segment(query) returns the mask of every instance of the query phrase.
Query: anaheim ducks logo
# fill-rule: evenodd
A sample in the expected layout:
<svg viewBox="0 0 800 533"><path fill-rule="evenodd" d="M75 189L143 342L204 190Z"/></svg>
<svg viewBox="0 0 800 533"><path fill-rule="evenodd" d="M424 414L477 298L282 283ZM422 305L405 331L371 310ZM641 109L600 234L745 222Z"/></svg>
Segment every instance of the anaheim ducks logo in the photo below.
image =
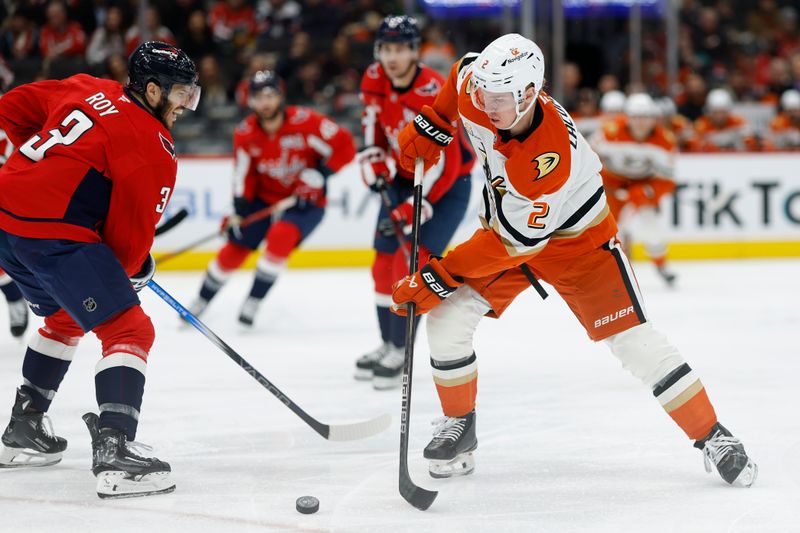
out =
<svg viewBox="0 0 800 533"><path fill-rule="evenodd" d="M531 160L531 162L537 162L537 169L538 173L534 179L534 181L543 178L554 170L558 165L560 161L560 155L555 152L548 152L540 155Z"/></svg>

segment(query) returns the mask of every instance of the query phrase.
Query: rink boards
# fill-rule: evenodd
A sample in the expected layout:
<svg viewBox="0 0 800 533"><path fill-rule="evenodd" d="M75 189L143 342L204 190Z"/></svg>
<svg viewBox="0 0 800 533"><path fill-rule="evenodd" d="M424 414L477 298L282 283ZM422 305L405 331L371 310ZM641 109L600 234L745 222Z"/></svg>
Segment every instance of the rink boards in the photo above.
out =
<svg viewBox="0 0 800 533"><path fill-rule="evenodd" d="M662 204L661 221L670 238L670 257L674 259L704 259L758 257L800 257L800 154L684 154L679 157L676 174L677 193ZM372 259L371 244L379 205L378 198L361 183L357 167L350 165L329 180L328 193L329 205L323 222L290 260L291 267L366 266ZM230 211L232 159L215 157L182 157L179 162L178 181L167 211L169 216L185 207L190 214L185 221L168 233L157 238L154 248L156 254L170 251L215 231L222 216ZM204 269L222 240L217 239L191 253L187 253L163 265L164 269ZM477 167L473 175L473 190L468 213L453 240L454 244L463 241L478 227L477 213L483 177ZM641 255L641 249L636 245L634 255Z"/></svg>

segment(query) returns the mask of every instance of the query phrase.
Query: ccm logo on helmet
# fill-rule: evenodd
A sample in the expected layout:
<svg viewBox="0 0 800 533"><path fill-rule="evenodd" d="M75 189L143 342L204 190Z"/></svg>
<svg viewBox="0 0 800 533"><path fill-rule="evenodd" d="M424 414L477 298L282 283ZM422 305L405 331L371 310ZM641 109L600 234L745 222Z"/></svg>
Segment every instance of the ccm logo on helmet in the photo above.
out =
<svg viewBox="0 0 800 533"><path fill-rule="evenodd" d="M425 135L431 139L437 144L441 146L448 146L454 137L446 132L440 130L421 114L418 114L414 120L414 124L419 133Z"/></svg>

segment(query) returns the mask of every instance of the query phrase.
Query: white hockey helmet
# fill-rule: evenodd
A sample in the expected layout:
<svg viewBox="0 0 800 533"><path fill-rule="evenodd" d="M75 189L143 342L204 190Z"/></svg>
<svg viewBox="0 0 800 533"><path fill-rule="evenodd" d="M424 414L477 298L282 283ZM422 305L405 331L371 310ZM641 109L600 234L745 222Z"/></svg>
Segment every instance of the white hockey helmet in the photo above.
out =
<svg viewBox="0 0 800 533"><path fill-rule="evenodd" d="M629 117L658 117L660 114L660 110L655 103L649 94L645 93L636 93L627 97L624 108L624 113Z"/></svg>
<svg viewBox="0 0 800 533"><path fill-rule="evenodd" d="M603 94L600 100L600 108L601 112L606 114L623 112L625 106L626 98L625 94L618 90L611 90Z"/></svg>
<svg viewBox="0 0 800 533"><path fill-rule="evenodd" d="M677 114L677 108L673 100L669 97L665 96L657 100L656 103L663 117L671 117Z"/></svg>
<svg viewBox="0 0 800 533"><path fill-rule="evenodd" d="M725 89L717 88L719 89L714 89L708 93L705 104L706 112L723 111L730 111L733 106L733 100L729 92Z"/></svg>
<svg viewBox="0 0 800 533"><path fill-rule="evenodd" d="M519 109L525 98L526 89L532 85L537 97L541 90L544 79L545 65L543 55L539 47L532 41L518 34L512 33L500 37L488 45L475 60L472 67L470 92L474 106L484 112L498 112L512 109L516 110L516 118L507 129L512 128L532 107L536 101L536 96L525 109Z"/></svg>
<svg viewBox="0 0 800 533"><path fill-rule="evenodd" d="M790 89L783 93L780 99L780 105L782 110L800 110L800 91Z"/></svg>

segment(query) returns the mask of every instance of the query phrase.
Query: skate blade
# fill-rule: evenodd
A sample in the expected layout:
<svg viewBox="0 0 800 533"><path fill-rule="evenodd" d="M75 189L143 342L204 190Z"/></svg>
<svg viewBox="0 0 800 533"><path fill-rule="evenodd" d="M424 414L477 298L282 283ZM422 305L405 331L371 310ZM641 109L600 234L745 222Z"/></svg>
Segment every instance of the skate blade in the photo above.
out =
<svg viewBox="0 0 800 533"><path fill-rule="evenodd" d="M429 467L429 475L434 478L441 479L468 475L473 473L475 468L475 461L472 452L465 452L448 461L446 460L430 460Z"/></svg>
<svg viewBox="0 0 800 533"><path fill-rule="evenodd" d="M372 369L363 369L357 368L354 374L354 379L361 381L371 381L374 377Z"/></svg>
<svg viewBox="0 0 800 533"><path fill-rule="evenodd" d="M5 446L0 446L0 468L20 468L41 467L50 466L59 463L62 459L62 452L47 454L26 448L13 448Z"/></svg>
<svg viewBox="0 0 800 533"><path fill-rule="evenodd" d="M139 497L170 493L174 491L176 486L170 478L170 472L156 472L140 476L131 477L120 471L107 471L97 475L97 495L102 499L115 499Z"/></svg>
<svg viewBox="0 0 800 533"><path fill-rule="evenodd" d="M758 474L758 466L752 461L748 459L748 463L742 471L731 484L731 485L739 487L748 488L752 486L756 479Z"/></svg>

